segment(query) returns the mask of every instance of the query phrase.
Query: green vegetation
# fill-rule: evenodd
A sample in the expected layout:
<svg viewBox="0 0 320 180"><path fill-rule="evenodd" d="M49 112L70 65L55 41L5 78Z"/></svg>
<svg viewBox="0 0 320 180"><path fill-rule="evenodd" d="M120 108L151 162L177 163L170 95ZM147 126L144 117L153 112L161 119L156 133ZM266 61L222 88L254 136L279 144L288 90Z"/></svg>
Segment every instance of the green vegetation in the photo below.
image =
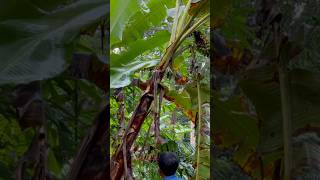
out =
<svg viewBox="0 0 320 180"><path fill-rule="evenodd" d="M248 180L253 179L319 179L320 125L320 61L320 18L319 0L281 1L271 0L74 0L1 0L0 8L0 179L69 179L118 179L160 180L157 162L158 152L175 151L181 160L176 174L184 179L204 180L212 177L217 180L234 179Z"/></svg>
<svg viewBox="0 0 320 180"><path fill-rule="evenodd" d="M88 179L106 177L107 162L102 160L106 153L106 143L98 145L104 136L101 132L107 132L107 126L108 118L107 114L106 99L109 86L108 78L107 47L109 40L107 36L107 24L109 17L108 11L109 7L108 1L102 0L86 0L72 1L68 0L30 1L19 1L3 0L0 6L0 91L0 179L78 179L82 177ZM94 118L98 114L104 115L97 117L97 122Z"/></svg>
<svg viewBox="0 0 320 180"><path fill-rule="evenodd" d="M209 0L193 1L182 1L160 0L140 1L112 0L111 5L110 27L111 43L111 56L110 65L112 97L110 101L111 113L111 179L118 179L123 176L126 180L134 177L138 179L160 179L157 164L157 154L162 151L172 151L177 153L181 161L177 174L185 179L208 179L210 175L209 166L210 159L209 154L209 110L210 102L209 79Z"/></svg>
<svg viewBox="0 0 320 180"><path fill-rule="evenodd" d="M212 159L215 170L211 175L219 179L310 179L319 177L319 170L316 165L319 161L319 146L315 145L319 140L319 95L319 26L318 22L319 12L319 3L315 1L296 1L250 0L231 1L214 0L212 24L214 30L211 35L213 39L213 66L214 80L213 99L214 107L213 118L213 137L215 148Z"/></svg>

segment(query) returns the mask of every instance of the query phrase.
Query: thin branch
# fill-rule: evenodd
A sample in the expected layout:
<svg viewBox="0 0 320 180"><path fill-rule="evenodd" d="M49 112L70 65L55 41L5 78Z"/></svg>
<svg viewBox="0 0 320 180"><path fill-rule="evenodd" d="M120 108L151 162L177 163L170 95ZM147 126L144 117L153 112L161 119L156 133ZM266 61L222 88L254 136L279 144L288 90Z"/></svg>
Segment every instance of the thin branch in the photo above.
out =
<svg viewBox="0 0 320 180"><path fill-rule="evenodd" d="M157 116L155 123L155 131L156 141L156 145L159 146L162 144L162 139L160 135L160 121L161 107L162 101L164 94L164 89L161 88L160 90L159 99L158 109Z"/></svg>
<svg viewBox="0 0 320 180"><path fill-rule="evenodd" d="M144 150L144 149L147 144L147 138L148 138L150 134L151 128L153 122L152 120L149 126L148 131L144 139L145 139L145 140L139 154L139 157L142 157Z"/></svg>
<svg viewBox="0 0 320 180"><path fill-rule="evenodd" d="M74 93L75 91L74 100L74 116L75 120L74 125L75 126L74 133L75 133L74 135L74 139L75 147L76 147L78 143L77 144L78 138L78 125L79 117L78 98L79 97L78 94L78 80L74 80L74 89L75 87Z"/></svg>
<svg viewBox="0 0 320 180"><path fill-rule="evenodd" d="M291 137L291 128L292 112L290 98L291 98L289 90L290 90L290 85L288 72L287 72L283 69L286 67L280 67L279 70L280 92L281 90L281 105L282 109L283 125L283 131L284 151L284 167L285 171L284 175L284 179L287 180L291 179L292 158Z"/></svg>
<svg viewBox="0 0 320 180"><path fill-rule="evenodd" d="M201 112L202 114L201 107L201 95L199 78L197 78L197 85L198 101L198 120L197 127L198 125L197 130L197 160L196 169L197 167L196 174L196 180L199 180L199 174L200 158L200 150L201 134L201 120L202 116Z"/></svg>

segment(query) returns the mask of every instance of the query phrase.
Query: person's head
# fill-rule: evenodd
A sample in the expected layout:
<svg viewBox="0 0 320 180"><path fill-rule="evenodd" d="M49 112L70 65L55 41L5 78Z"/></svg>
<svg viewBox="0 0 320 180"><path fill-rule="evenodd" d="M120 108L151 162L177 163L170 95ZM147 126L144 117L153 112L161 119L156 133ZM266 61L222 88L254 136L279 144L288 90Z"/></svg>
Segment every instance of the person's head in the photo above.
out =
<svg viewBox="0 0 320 180"><path fill-rule="evenodd" d="M159 165L160 175L163 176L169 176L174 175L179 165L179 160L176 154L172 152L163 152L159 154L158 165Z"/></svg>

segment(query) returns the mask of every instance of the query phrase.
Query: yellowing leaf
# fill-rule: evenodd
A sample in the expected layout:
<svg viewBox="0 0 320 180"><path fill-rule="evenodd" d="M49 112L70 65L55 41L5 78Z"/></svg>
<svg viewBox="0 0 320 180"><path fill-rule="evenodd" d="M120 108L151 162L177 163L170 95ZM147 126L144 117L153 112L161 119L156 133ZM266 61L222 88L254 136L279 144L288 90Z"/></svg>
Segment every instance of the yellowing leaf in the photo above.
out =
<svg viewBox="0 0 320 180"><path fill-rule="evenodd" d="M174 59L173 64L173 70L175 71L179 71L181 66L182 66L184 62L184 58L182 56L178 56L178 57Z"/></svg>

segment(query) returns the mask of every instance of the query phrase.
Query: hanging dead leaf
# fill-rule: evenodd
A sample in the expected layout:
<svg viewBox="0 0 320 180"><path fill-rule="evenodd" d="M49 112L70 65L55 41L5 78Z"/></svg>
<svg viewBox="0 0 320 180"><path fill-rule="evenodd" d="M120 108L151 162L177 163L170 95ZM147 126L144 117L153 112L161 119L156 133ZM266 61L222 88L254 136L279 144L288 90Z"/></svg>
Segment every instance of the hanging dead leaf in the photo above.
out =
<svg viewBox="0 0 320 180"><path fill-rule="evenodd" d="M188 81L189 83L189 81L188 77L182 76L180 73L176 73L175 76L175 80L176 84L181 85L185 85Z"/></svg>
<svg viewBox="0 0 320 180"><path fill-rule="evenodd" d="M40 82L36 81L28 84L20 85L18 85L12 94L13 100L13 104L16 109L16 111L19 121L20 126L23 130L29 127L38 127L42 125L43 124L44 114L44 107L42 99L40 92Z"/></svg>

